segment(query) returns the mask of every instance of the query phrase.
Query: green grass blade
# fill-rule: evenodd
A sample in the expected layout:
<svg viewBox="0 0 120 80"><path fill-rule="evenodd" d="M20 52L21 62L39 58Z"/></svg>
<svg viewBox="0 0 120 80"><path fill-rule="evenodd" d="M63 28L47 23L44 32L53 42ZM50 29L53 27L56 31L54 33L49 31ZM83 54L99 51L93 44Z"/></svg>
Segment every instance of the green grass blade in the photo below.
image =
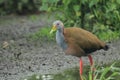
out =
<svg viewBox="0 0 120 80"><path fill-rule="evenodd" d="M111 67L108 67L104 68L102 73L100 77L100 80L104 80L105 79L105 75L110 71Z"/></svg>
<svg viewBox="0 0 120 80"><path fill-rule="evenodd" d="M89 76L89 80L92 80L92 71L90 69Z"/></svg>
<svg viewBox="0 0 120 80"><path fill-rule="evenodd" d="M116 72L112 73L107 79L106 77L106 80L110 80L114 79L114 76L118 75L118 72Z"/></svg>

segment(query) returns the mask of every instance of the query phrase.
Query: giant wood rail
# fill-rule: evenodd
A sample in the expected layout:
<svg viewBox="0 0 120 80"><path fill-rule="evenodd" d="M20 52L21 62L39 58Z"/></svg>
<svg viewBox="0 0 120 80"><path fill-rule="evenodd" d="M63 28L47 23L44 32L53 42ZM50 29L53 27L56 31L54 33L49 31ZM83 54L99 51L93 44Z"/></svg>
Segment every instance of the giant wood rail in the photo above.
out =
<svg viewBox="0 0 120 80"><path fill-rule="evenodd" d="M93 65L93 61L91 56L90 53L94 52L94 51L102 49L107 50L108 48L108 47L105 43L98 39L95 35L90 32L80 28L75 27L65 28L64 27L63 23L59 20L55 20L57 21L53 22L53 26L50 32L50 33L54 33L52 32L56 31L56 41L58 45L62 47L63 51L67 54L79 57L80 59L80 76L81 80L82 80L82 71L83 63L81 57L84 56L88 56L90 62L91 68Z"/></svg>

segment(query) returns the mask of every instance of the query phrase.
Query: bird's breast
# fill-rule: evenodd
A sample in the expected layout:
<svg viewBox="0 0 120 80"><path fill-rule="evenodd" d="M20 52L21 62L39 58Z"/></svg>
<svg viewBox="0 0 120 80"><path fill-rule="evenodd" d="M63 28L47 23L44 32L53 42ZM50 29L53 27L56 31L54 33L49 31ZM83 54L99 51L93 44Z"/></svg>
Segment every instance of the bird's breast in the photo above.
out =
<svg viewBox="0 0 120 80"><path fill-rule="evenodd" d="M63 50L67 49L67 44L66 44L64 36L62 32L58 31L56 33L56 41L58 45L62 47Z"/></svg>

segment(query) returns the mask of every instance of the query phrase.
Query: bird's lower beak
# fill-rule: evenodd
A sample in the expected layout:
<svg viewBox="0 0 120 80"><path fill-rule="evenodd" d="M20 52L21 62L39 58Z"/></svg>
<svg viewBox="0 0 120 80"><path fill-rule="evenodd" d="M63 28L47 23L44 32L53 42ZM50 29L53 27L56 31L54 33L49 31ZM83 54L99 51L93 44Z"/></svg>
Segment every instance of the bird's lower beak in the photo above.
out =
<svg viewBox="0 0 120 80"><path fill-rule="evenodd" d="M53 26L50 32L51 35L55 30L56 32L56 26Z"/></svg>

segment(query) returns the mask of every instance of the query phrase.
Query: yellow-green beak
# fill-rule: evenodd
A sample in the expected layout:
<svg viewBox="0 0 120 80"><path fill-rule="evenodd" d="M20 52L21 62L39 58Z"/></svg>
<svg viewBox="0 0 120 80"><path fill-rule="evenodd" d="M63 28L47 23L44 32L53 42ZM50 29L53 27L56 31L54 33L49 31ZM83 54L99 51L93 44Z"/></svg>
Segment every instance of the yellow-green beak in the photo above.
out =
<svg viewBox="0 0 120 80"><path fill-rule="evenodd" d="M50 33L51 35L55 30L56 32L56 26L54 25L51 30Z"/></svg>

